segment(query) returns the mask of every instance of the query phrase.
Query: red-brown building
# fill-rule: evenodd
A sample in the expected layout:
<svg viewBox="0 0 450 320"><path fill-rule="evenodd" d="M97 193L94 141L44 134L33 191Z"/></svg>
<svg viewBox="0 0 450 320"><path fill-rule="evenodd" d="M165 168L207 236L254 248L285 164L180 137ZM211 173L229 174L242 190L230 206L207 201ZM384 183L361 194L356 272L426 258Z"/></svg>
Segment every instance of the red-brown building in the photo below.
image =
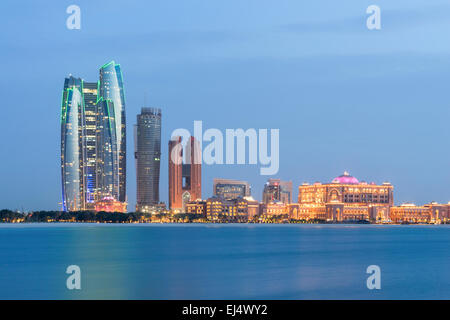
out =
<svg viewBox="0 0 450 320"><path fill-rule="evenodd" d="M172 210L184 211L187 203L201 198L201 152L199 143L191 136L185 148L186 149L185 162L183 162L183 143L181 137L174 137L169 142L169 208Z"/></svg>

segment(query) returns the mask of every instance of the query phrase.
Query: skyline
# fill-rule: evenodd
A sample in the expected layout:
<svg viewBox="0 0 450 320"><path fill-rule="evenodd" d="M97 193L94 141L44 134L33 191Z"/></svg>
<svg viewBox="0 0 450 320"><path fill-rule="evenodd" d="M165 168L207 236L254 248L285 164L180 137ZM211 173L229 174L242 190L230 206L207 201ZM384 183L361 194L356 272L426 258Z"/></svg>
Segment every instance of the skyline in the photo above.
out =
<svg viewBox="0 0 450 320"><path fill-rule="evenodd" d="M120 10L106 7L101 1L95 4L80 1L84 21L80 31L70 31L64 27L66 3L45 7L46 19L34 12L43 12L44 8L31 2L26 5L8 4L10 15L2 21L16 30L15 35L3 34L5 68L2 86L9 92L4 101L6 122L2 129L2 149L7 151L0 170L2 180L0 207L29 210L60 208L60 175L57 164L59 156L58 117L62 78L71 73L91 81L95 79L98 66L111 59L120 62L123 69L127 103L127 126L131 128L141 107L159 107L163 115L160 199L168 204L167 143L174 128L191 128L194 120L202 120L208 128L280 128L280 173L271 177L294 182L294 200L301 182L327 181L345 170L367 181L383 182L388 179L396 188L396 203L409 202L420 204L436 201L446 204L450 199L448 161L450 154L444 143L450 135L446 119L449 115L448 82L450 44L442 40L450 26L441 13L448 7L444 1L430 1L430 5L419 5L419 1L379 2L383 9L383 29L374 34L364 29L366 3L356 5L328 3L327 10L316 4L295 4L287 0L286 6L273 7L263 1L254 17L243 17L249 5L234 3L233 12L224 4L193 4L195 10L186 8L191 17L181 13L185 3L173 9L167 4L134 3ZM213 177L250 181L254 198L260 200L267 177L259 176L257 166L203 165L203 196L212 193ZM128 190L129 208L134 208L136 181L133 155L128 151ZM40 97L27 104L22 100L24 78L33 83L25 89L27 96ZM208 14L216 10L225 9L215 22ZM105 18L119 21L117 26L104 27ZM68 41L74 46L84 44L82 49L67 52ZM133 136L128 131L127 145L133 146ZM115 34L123 45L110 40ZM16 130L19 118L22 122L21 130ZM40 186L46 180L46 189Z"/></svg>

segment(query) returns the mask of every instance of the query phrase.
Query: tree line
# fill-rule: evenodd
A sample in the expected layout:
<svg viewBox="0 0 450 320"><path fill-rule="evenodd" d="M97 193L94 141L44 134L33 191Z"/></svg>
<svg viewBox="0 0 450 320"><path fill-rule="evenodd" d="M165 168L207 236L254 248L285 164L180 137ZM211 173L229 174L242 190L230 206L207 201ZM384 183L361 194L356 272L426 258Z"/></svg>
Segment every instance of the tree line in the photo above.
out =
<svg viewBox="0 0 450 320"><path fill-rule="evenodd" d="M102 212L80 211L67 212L61 211L37 211L26 214L6 209L0 210L0 223L10 223L19 222L32 223L39 222L43 223L54 222L75 222L108 223L135 223L139 222L184 223L203 223L207 222L222 223L318 223L330 223L319 219L309 220L293 219L286 215L269 216L257 215L250 219L246 216L229 216L220 214L215 218L210 220L204 215L181 213L172 214L168 213L163 213L154 214L134 212L127 213L111 212ZM340 223L370 223L367 221L346 221Z"/></svg>
<svg viewBox="0 0 450 320"><path fill-rule="evenodd" d="M70 212L56 211L36 211L31 213L25 214L5 209L0 211L0 222L98 222L121 223L141 222L147 217L142 213L135 213L101 212L79 211Z"/></svg>

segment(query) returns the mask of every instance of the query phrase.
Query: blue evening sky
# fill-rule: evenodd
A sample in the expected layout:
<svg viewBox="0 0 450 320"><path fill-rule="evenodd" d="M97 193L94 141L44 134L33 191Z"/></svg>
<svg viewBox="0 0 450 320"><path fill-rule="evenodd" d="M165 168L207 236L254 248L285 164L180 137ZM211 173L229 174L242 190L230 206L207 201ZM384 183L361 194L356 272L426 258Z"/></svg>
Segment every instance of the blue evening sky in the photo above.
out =
<svg viewBox="0 0 450 320"><path fill-rule="evenodd" d="M303 182L328 181L347 170L359 179L379 183L389 181L395 185L395 203L407 201L423 204L434 200L447 203L450 199L450 149L447 144L450 136L450 4L448 0L341 0L290 1L282 0L91 1L0 1L1 107L2 111L0 185L0 207L14 209L58 209L61 199L60 166L60 106L64 77L70 74L97 82L99 67L112 59L121 64L124 78L128 134L128 188L129 210L133 210L135 203L135 176L132 127L145 100L147 106L162 107L163 116L161 185L161 200L168 201L167 142L172 131L177 128L193 129L193 120L203 120L203 128L280 128L280 170L276 177L293 181L296 200L298 185ZM259 165L204 165L203 170L203 198L212 194L212 178L218 177L248 180L252 185L254 198L261 199L262 186L268 177L259 175ZM366 27L366 8L372 4L380 5L382 12L382 31L369 31ZM71 3L81 7L81 30L68 30L66 9Z"/></svg>

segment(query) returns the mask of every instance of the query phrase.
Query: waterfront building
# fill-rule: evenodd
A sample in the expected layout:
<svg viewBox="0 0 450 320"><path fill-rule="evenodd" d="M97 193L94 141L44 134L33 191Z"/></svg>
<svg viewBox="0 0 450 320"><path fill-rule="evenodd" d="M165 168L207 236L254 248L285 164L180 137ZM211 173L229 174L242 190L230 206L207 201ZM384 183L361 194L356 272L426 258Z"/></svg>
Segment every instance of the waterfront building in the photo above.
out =
<svg viewBox="0 0 450 320"><path fill-rule="evenodd" d="M199 200L191 201L186 204L186 213L191 214L201 215L208 218L209 221L230 220L244 222L254 217L259 215L259 202L250 197L240 197L233 199L226 199L222 197L214 196L205 200Z"/></svg>
<svg viewBox="0 0 450 320"><path fill-rule="evenodd" d="M213 197L206 199L206 215L208 220L212 221L231 220L245 222L243 221L248 221L248 203L245 199L241 198L231 199L227 199L220 197L213 196Z"/></svg>
<svg viewBox="0 0 450 320"><path fill-rule="evenodd" d="M83 153L82 146L83 138L84 104L82 90L82 80L71 76L65 79L63 93L61 111L61 167L62 189L62 205L64 211L76 211L84 209L85 204L83 182Z"/></svg>
<svg viewBox="0 0 450 320"><path fill-rule="evenodd" d="M288 217L289 215L289 205L277 200L267 203L263 203L260 210L262 218L270 218L276 216L284 216Z"/></svg>
<svg viewBox="0 0 450 320"><path fill-rule="evenodd" d="M331 221L336 221L375 220L380 211L380 206L384 210L388 210L393 204L393 187L390 183L386 182L380 185L373 183L359 182L356 178L345 172L344 174L332 180L332 183L315 183L312 185L305 183L299 186L298 204L299 204L297 215L302 220L317 219Z"/></svg>
<svg viewBox="0 0 450 320"><path fill-rule="evenodd" d="M152 207L159 203L160 160L161 154L161 109L157 108L141 108L141 114L137 115L137 123L135 126L135 152L136 172L137 188L136 211L141 212L148 212L152 210Z"/></svg>
<svg viewBox="0 0 450 320"><path fill-rule="evenodd" d="M137 211L137 212L153 214L157 214L165 212L169 212L169 210L167 210L166 205L164 202L159 202L161 203L150 205L141 205Z"/></svg>
<svg viewBox="0 0 450 320"><path fill-rule="evenodd" d="M288 204L288 209L287 207L289 217L292 219L299 220L301 220L300 209L300 207L298 203L290 203L292 204Z"/></svg>
<svg viewBox="0 0 450 320"><path fill-rule="evenodd" d="M61 162L62 184L62 211L95 210L95 203L111 197L118 201L126 203L126 141L125 108L122 73L119 66L112 61L100 68L100 81L96 83L87 82L79 78L70 77L65 79L61 110Z"/></svg>
<svg viewBox="0 0 450 320"><path fill-rule="evenodd" d="M123 213L126 212L126 203L118 201L115 198L111 197L105 197L95 203L95 211L100 212L119 212Z"/></svg>
<svg viewBox="0 0 450 320"><path fill-rule="evenodd" d="M390 222L397 223L440 223L447 222L450 217L450 204L440 204L433 202L422 206L417 206L411 203L406 203L399 206L394 206L390 208L389 218Z"/></svg>
<svg viewBox="0 0 450 320"><path fill-rule="evenodd" d="M282 181L279 179L269 179L267 183L265 184L263 192L263 204L267 204L274 201L279 201L283 203L288 204L292 202L292 181Z"/></svg>
<svg viewBox="0 0 450 320"><path fill-rule="evenodd" d="M122 74L120 65L112 61L100 67L100 75L97 105L98 118L97 125L97 170L98 198L112 197L116 200L122 202L126 202L126 129L125 106L125 100Z"/></svg>
<svg viewBox="0 0 450 320"><path fill-rule="evenodd" d="M169 208L176 212L184 211L187 203L201 198L201 152L199 142L194 139L194 137L190 137L186 143L186 153L183 154L183 142L181 137L173 137L169 142Z"/></svg>
<svg viewBox="0 0 450 320"><path fill-rule="evenodd" d="M246 181L234 180L227 179L215 178L213 184L213 195L220 198L227 199L235 199L239 197L243 198L245 197L249 197L251 194L250 184Z"/></svg>
<svg viewBox="0 0 450 320"><path fill-rule="evenodd" d="M260 203L252 197L251 196L247 196L242 198L241 197L237 198L238 213L242 213L243 215L247 215L249 220L250 220L259 215L260 213Z"/></svg>
<svg viewBox="0 0 450 320"><path fill-rule="evenodd" d="M195 200L186 204L186 213L191 214L206 216L206 203L208 203L204 200Z"/></svg>
<svg viewBox="0 0 450 320"><path fill-rule="evenodd" d="M96 104L98 91L98 83L94 82L87 82L83 81L82 91L84 104L84 108L83 117L84 121L83 126L83 178L84 194L85 204L84 209L89 210L93 210L96 199L97 191L97 185L96 164L97 160L96 156L97 152L97 136L96 132L97 128L97 108Z"/></svg>

